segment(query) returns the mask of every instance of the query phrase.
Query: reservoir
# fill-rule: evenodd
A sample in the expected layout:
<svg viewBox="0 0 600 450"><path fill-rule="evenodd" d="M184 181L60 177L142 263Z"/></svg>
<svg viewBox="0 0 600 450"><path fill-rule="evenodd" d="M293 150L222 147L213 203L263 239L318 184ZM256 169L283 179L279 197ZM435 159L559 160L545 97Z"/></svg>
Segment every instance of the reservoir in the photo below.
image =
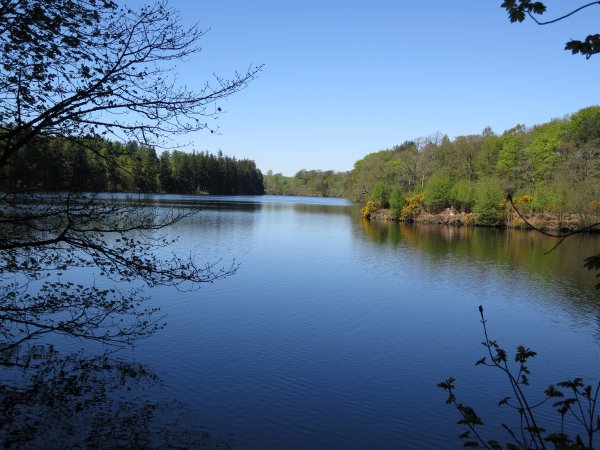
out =
<svg viewBox="0 0 600 450"><path fill-rule="evenodd" d="M600 294L594 287L598 280L582 266L584 257L600 252L600 236L578 235L568 238L553 253L545 254L557 242L535 232L371 222L362 219L357 207L342 199L261 196L253 197L227 197L159 196L154 199L159 207L194 208L199 212L163 231L177 241L161 252L194 255L199 261L239 267L233 276L188 292L164 287L144 290L150 306L159 307L167 324L162 331L114 354L114 358L138 362L154 374L153 382L110 394L130 406L152 400L165 406L145 429L176 427L190 433L206 448L267 449L385 449L462 448L458 412L445 403L446 393L435 385L451 376L455 378L459 400L474 407L485 423L483 433L488 439L509 440L499 423L515 420L516 413L496 404L511 393L507 380L495 369L474 365L485 353L478 306L483 305L490 335L508 351L511 364L516 346L522 344L538 353L529 363L531 385L525 389L532 400L540 400L547 385L578 376L595 386L600 378ZM559 419L551 406L539 412L540 421L551 430ZM63 349L90 351L82 341L62 342Z"/></svg>

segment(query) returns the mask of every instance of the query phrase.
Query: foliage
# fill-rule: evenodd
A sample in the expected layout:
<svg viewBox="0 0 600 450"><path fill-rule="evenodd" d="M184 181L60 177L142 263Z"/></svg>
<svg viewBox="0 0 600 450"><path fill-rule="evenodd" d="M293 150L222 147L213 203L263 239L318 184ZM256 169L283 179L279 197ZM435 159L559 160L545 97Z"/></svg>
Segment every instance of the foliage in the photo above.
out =
<svg viewBox="0 0 600 450"><path fill-rule="evenodd" d="M448 173L446 172L438 172L429 179L424 193L425 199L424 203L431 212L438 212L452 205L452 190L453 184Z"/></svg>
<svg viewBox="0 0 600 450"><path fill-rule="evenodd" d="M503 192L515 192L533 194L532 211L552 214L575 213L585 222L590 213L588 205L599 196L597 187L600 183L600 107L592 106L565 117L529 127L519 124L501 134L494 134L489 127L479 135L458 136L453 140L439 134L408 141L390 148L371 153L356 162L352 171L343 173L301 170L293 178L277 174L264 176L266 192L275 194L340 196L363 203L372 198L373 192L382 192L385 187L390 194L397 187L405 196L424 192L426 200L423 210L434 213L451 206L466 214L473 213L477 199L476 191L489 180L494 179ZM391 217L397 217L398 211L391 211ZM491 218L484 214L484 220ZM499 216L497 223L503 223Z"/></svg>
<svg viewBox="0 0 600 450"><path fill-rule="evenodd" d="M221 154L215 155L202 152L165 151L158 157L153 147L140 146L135 141L123 144L98 138L85 140L82 144L62 138L38 138L21 149L0 168L0 188L7 190L21 189L47 191L100 192L134 192L151 193L160 192L184 194L264 194L262 174L251 160L239 160Z"/></svg>
<svg viewBox="0 0 600 450"><path fill-rule="evenodd" d="M552 24L567 18L589 7L596 5L600 5L598 1L593 1L576 8L565 14L553 20L543 21L538 20L536 16L542 15L546 12L547 8L543 2L528 0L506 0L501 5L508 13L509 18L511 22L523 22L528 15L537 25L545 25ZM600 34L589 34L582 40L570 40L565 45L565 50L569 50L574 54L580 53L588 59L593 55L600 52Z"/></svg>
<svg viewBox="0 0 600 450"><path fill-rule="evenodd" d="M500 221L501 206L504 196L503 192L497 180L491 179L483 179L478 185L473 211L478 225L497 225Z"/></svg>
<svg viewBox="0 0 600 450"><path fill-rule="evenodd" d="M533 201L533 197L532 196L527 194L523 194L515 198L514 201L515 206L521 210L521 211L528 212L529 207L530 208Z"/></svg>
<svg viewBox="0 0 600 450"><path fill-rule="evenodd" d="M475 184L467 180L458 180L451 188L450 198L451 197L454 205L457 209L463 212L467 212L472 211L475 201L476 189Z"/></svg>
<svg viewBox="0 0 600 450"><path fill-rule="evenodd" d="M532 140L525 150L525 157L530 160L533 167L533 173L534 181L540 181L545 179L548 173L551 173L556 167L561 157L559 149L568 126L566 122L557 120L538 126L534 127L532 131Z"/></svg>
<svg viewBox="0 0 600 450"><path fill-rule="evenodd" d="M370 195L370 200L376 204L380 208L385 208L389 207L389 203L390 191L387 185L384 183L378 182L373 188Z"/></svg>
<svg viewBox="0 0 600 450"><path fill-rule="evenodd" d="M474 163L476 178L480 178L493 175L496 173L496 168L498 164L498 157L503 145L503 138L494 134L485 136L481 146L481 150L475 155Z"/></svg>
<svg viewBox="0 0 600 450"><path fill-rule="evenodd" d="M203 129L216 130L206 121L222 111L215 103L244 88L257 74L260 69L252 67L245 73L229 79L216 78L213 83L206 83L199 92L190 91L176 82L174 71L177 61L185 60L199 51L198 41L204 33L196 27L183 28L179 13L160 1L136 10L121 6L110 0L26 0L6 3L0 10L0 44L3 49L0 67L0 91L4 93L0 106L0 124L5 128L0 137L0 165L39 135L80 138L84 136L109 135L150 144L163 142L165 137Z"/></svg>
<svg viewBox="0 0 600 450"><path fill-rule="evenodd" d="M455 406L461 418L458 422L468 429L458 437L464 441L464 447L493 449L546 449L548 444L558 448L592 449L594 436L600 431L600 415L597 410L600 382L596 386L584 384L580 377L550 385L544 392L544 399L533 404L525 392L530 380L529 360L537 355L534 351L521 345L517 347L514 358L517 368L510 367L508 353L494 340L490 339L482 306L478 306L485 339L483 343L487 355L477 361L475 365L483 365L499 371L504 375L511 389L511 394L501 399L497 405L512 408L519 416L520 430L503 423L501 425L511 442L507 442L504 448L498 440L489 440L483 437L484 422L472 407L463 404L457 399L455 380L451 377L437 385L449 393L446 403ZM541 425L539 409L551 401L552 405L561 418L561 428L551 433ZM582 426L583 433L573 437L570 430L565 429L565 419L569 416Z"/></svg>
<svg viewBox="0 0 600 450"><path fill-rule="evenodd" d="M526 223L520 216L515 209L512 208L509 199L505 199L502 203L502 209L504 209L505 220L508 226L516 228L521 228L528 227ZM534 198L531 195L523 194L512 199L514 207L522 214L532 214L534 210L533 205Z"/></svg>
<svg viewBox="0 0 600 450"><path fill-rule="evenodd" d="M424 194L414 194L416 195L405 197L405 205L402 209L400 215L400 219L404 221L410 221L414 219L422 209L424 204L425 198Z"/></svg>
<svg viewBox="0 0 600 450"><path fill-rule="evenodd" d="M536 189L534 197L530 205L537 211L544 213L559 213L569 211L569 189L565 184L559 183L554 183L546 185L539 185Z"/></svg>
<svg viewBox="0 0 600 450"><path fill-rule="evenodd" d="M567 128L566 132L569 139L573 141L577 144L582 144L586 142L593 141L600 138L600 109L596 107L587 107L589 108L584 108L573 114L567 124Z"/></svg>
<svg viewBox="0 0 600 450"><path fill-rule="evenodd" d="M511 182L514 187L521 187L531 180L531 174L527 171L523 171L523 167L526 167L524 159L526 143L526 135L521 132L516 134L507 132L502 138L502 146L498 154L497 167L497 172L500 177Z"/></svg>
<svg viewBox="0 0 600 450"><path fill-rule="evenodd" d="M178 13L161 0L137 9L122 7L111 0L27 0L1 3L0 20L0 170L3 182L9 182L0 195L0 347L5 353L49 332L121 346L157 330L163 323L153 308L144 309L142 287L162 285L189 290L233 274L237 266L200 262L194 254L157 256L174 242L160 231L194 212L156 210L143 200L113 201L112 197L77 193L77 189L120 190L128 186L141 191L153 191L160 182L177 182L178 170L200 161L175 152L157 159L154 149L175 135L200 130L217 130L207 122L222 112L218 103L247 86L261 68L252 67L228 80L218 77L195 93L176 81L176 64L197 54L203 32L196 27L184 27ZM82 285L68 275L74 267L89 275ZM54 184L62 193L33 193ZM128 144L119 146L100 136L109 136Z"/></svg>
<svg viewBox="0 0 600 450"><path fill-rule="evenodd" d="M405 206L406 200L402 191L399 186L395 186L392 190L390 194L389 204L390 210L390 217L397 220L400 216L402 208Z"/></svg>
<svg viewBox="0 0 600 450"><path fill-rule="evenodd" d="M293 195L308 196L331 197L345 197L350 189L350 172L337 172L330 170L326 171L316 170L306 170L302 169L293 177L288 177L270 172L263 176L264 181L265 193L273 195Z"/></svg>
<svg viewBox="0 0 600 450"><path fill-rule="evenodd" d="M390 186L399 185L403 192L412 192L422 174L422 167L423 154L418 152L416 142L408 141L398 146L370 154L355 163L351 176L352 183L351 190L344 195L356 201L365 201L375 185L382 182Z"/></svg>
<svg viewBox="0 0 600 450"><path fill-rule="evenodd" d="M365 206L362 207L360 211L361 214L363 218L369 219L373 213L379 209L378 205L373 201L368 201Z"/></svg>
<svg viewBox="0 0 600 450"><path fill-rule="evenodd" d="M590 202L589 207L592 212L597 215L600 215L600 200L594 200Z"/></svg>

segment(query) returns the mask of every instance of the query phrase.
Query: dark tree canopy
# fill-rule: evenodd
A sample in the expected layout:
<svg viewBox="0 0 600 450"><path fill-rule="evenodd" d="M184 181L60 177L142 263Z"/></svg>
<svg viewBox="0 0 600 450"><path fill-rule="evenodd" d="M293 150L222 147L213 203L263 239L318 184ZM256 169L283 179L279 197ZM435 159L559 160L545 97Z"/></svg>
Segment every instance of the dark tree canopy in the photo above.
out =
<svg viewBox="0 0 600 450"><path fill-rule="evenodd" d="M39 136L15 153L0 170L0 190L10 190L23 189L43 191L159 193L239 195L264 195L263 176L254 161L205 152L164 151L158 156L155 149L132 141L125 143L97 138L86 138L81 143L60 137L53 138Z"/></svg>
<svg viewBox="0 0 600 450"><path fill-rule="evenodd" d="M507 12L511 22L522 22L529 16L537 25L549 25L565 19L586 9L593 6L600 6L600 1L596 1L584 4L554 19L544 21L540 20L535 16L541 16L548 10L544 2L527 0L506 0L501 5ZM569 50L574 54L582 54L588 59L593 55L600 52L600 34L589 34L582 40L577 40L571 39L565 45L565 50Z"/></svg>

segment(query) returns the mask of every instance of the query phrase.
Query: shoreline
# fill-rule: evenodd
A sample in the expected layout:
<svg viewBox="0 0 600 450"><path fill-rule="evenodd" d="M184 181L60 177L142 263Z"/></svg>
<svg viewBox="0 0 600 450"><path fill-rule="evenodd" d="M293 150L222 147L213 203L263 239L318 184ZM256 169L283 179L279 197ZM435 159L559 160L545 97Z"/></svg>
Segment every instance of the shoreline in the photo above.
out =
<svg viewBox="0 0 600 450"><path fill-rule="evenodd" d="M421 211L408 220L391 217L388 209L380 208L371 212L367 220L400 222L444 225L458 227L488 227L510 229L532 230L536 229L544 231L567 232L574 232L600 222L600 216L593 217L576 214L563 214L531 213L523 215L534 228L530 226L513 211L500 214L495 224L478 224L474 214L456 211L452 207L438 213ZM588 232L596 233L600 232L600 228L590 228Z"/></svg>

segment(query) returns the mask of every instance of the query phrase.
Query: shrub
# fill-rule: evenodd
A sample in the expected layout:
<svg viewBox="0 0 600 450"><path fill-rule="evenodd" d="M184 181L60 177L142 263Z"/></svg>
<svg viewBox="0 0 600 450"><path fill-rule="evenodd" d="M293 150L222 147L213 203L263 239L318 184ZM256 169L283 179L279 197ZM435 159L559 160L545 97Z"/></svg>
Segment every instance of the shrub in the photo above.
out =
<svg viewBox="0 0 600 450"><path fill-rule="evenodd" d="M504 197L503 192L496 180L488 179L479 183L477 192L475 198L475 202L473 210L478 225L496 225L500 223L502 206Z"/></svg>
<svg viewBox="0 0 600 450"><path fill-rule="evenodd" d="M379 182L374 186L370 196L370 200L374 202L377 206L381 208L385 208L389 207L389 202L390 192L389 188L385 183Z"/></svg>
<svg viewBox="0 0 600 450"><path fill-rule="evenodd" d="M451 193L452 202L456 209L463 212L471 212L475 203L475 198L476 192L475 185L471 182L467 180L460 180L456 182L452 188Z"/></svg>
<svg viewBox="0 0 600 450"><path fill-rule="evenodd" d="M452 186L452 182L448 173L435 173L429 180L425 188L425 206L433 212L438 212L450 206L452 202L451 194Z"/></svg>
<svg viewBox="0 0 600 450"><path fill-rule="evenodd" d="M551 213L555 214L567 211L568 197L568 190L566 186L560 185L556 185L554 186L541 186L536 190L536 194L533 199L531 205L534 209L543 213Z"/></svg>
<svg viewBox="0 0 600 450"><path fill-rule="evenodd" d="M409 221L413 220L419 213L423 207L425 197L422 193L411 196L405 197L406 204L402 209L400 215L400 219L404 221Z"/></svg>
<svg viewBox="0 0 600 450"><path fill-rule="evenodd" d="M531 195L525 194L514 198L513 200L515 207L519 209L522 213L530 212L531 210L531 206L533 201L533 197Z"/></svg>
<svg viewBox="0 0 600 450"><path fill-rule="evenodd" d="M369 219L372 213L375 212L378 208L377 204L374 202L369 200L363 208L361 208L360 212L363 217L367 219Z"/></svg>
<svg viewBox="0 0 600 450"><path fill-rule="evenodd" d="M389 199L390 215L391 218L396 219L400 217L401 211L405 205L406 201L400 187L398 185L392 189Z"/></svg>

